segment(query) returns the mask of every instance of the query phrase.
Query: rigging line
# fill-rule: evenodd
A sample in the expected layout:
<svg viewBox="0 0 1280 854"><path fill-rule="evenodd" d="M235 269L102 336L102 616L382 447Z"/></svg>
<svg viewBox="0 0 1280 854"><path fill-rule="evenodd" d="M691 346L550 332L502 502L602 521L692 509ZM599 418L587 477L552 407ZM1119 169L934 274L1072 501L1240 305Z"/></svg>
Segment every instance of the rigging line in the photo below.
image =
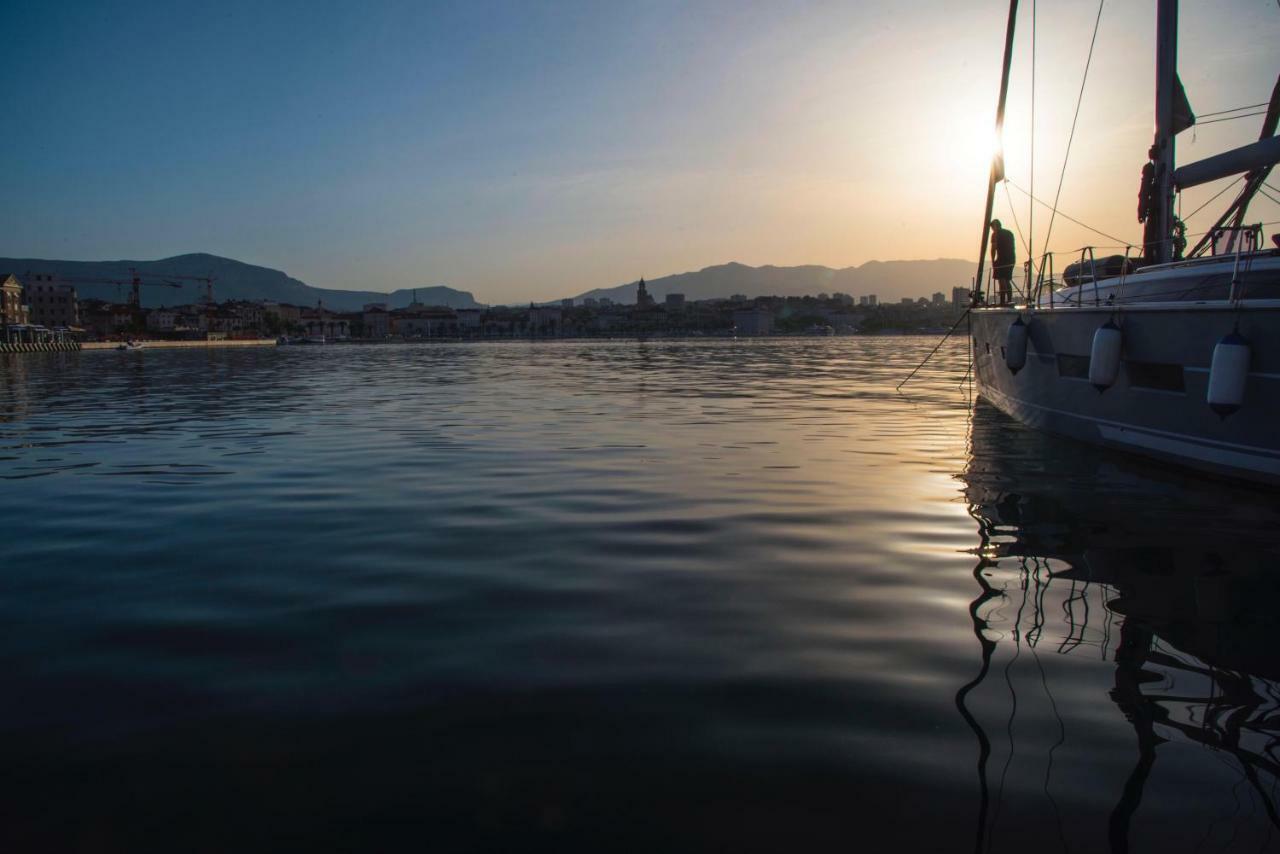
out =
<svg viewBox="0 0 1280 854"><path fill-rule="evenodd" d="M1057 214L1062 216L1069 221L1113 241L1122 246L1134 244L1128 243L1122 239L1106 233L1087 225L1079 220L1072 217L1059 210ZM1006 182L1036 202L1046 207L1053 207L1047 203L1033 196L1026 190L1022 188L1011 180L1006 178Z"/></svg>
<svg viewBox="0 0 1280 854"><path fill-rule="evenodd" d="M1211 119L1207 121L1197 121L1196 126L1204 125L1221 122L1228 121L1262 115L1265 115L1265 110L1258 111L1220 118Z"/></svg>
<svg viewBox="0 0 1280 854"><path fill-rule="evenodd" d="M1254 109L1268 106L1269 102L1262 102L1257 104L1241 106L1236 108L1200 114L1197 118L1199 119L1228 114L1249 109Z"/></svg>
<svg viewBox="0 0 1280 854"><path fill-rule="evenodd" d="M1183 218L1184 222L1194 217L1202 210L1221 196L1241 181L1244 176L1239 176L1231 183L1227 185L1211 198L1186 217Z"/></svg>
<svg viewBox="0 0 1280 854"><path fill-rule="evenodd" d="M1086 84L1095 47L1105 0L1100 0L1083 74L1063 162L1050 220L1046 233L1045 246L1049 244L1064 182L1073 141L1076 130Z"/></svg>
<svg viewBox="0 0 1280 854"><path fill-rule="evenodd" d="M1272 196L1264 190L1259 189L1258 192L1262 194L1266 198L1272 202L1276 204L1280 204L1280 200Z"/></svg>
<svg viewBox="0 0 1280 854"><path fill-rule="evenodd" d="M1013 218L1016 230L1024 248L1028 253L1028 257L1030 257L1030 247L1023 235L1012 200L1011 195L1008 190L1008 179L1003 182L1010 209L1010 213Z"/></svg>
<svg viewBox="0 0 1280 854"><path fill-rule="evenodd" d="M1029 167L1030 171L1030 195L1034 195L1035 185L1035 147L1036 103L1036 58L1037 36L1037 1L1032 0L1030 99ZM1034 203L1029 203L1029 222L1027 239L1028 247L1028 260L1031 264L1028 268L1028 280L1025 284L1029 294L1032 285L1031 277L1035 269L1035 264L1033 248L1034 238Z"/></svg>

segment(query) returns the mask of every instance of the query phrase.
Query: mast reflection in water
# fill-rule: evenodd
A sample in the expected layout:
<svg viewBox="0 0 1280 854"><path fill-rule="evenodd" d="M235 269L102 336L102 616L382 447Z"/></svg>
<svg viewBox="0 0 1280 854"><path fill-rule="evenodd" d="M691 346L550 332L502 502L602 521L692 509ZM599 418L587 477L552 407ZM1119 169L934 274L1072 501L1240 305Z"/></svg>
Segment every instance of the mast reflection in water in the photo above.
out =
<svg viewBox="0 0 1280 854"><path fill-rule="evenodd" d="M1066 822L1053 791L1081 784L1062 780L1079 771L1064 763L1074 728L1090 727L1106 710L1073 693L1064 705L1048 672L1070 670L1070 659L1104 659L1114 664L1113 682L1093 703L1108 699L1132 727L1131 768L1126 778L1090 780L1098 796L1113 799L1104 841L1113 852L1142 848L1141 806L1145 797L1170 795L1174 788L1160 785L1162 764L1171 763L1170 777L1185 776L1182 750L1212 749L1229 775L1234 811L1217 817L1197 841L1196 850L1273 850L1280 840L1276 785L1280 775L1280 661L1275 652L1276 609L1280 599L1276 544L1280 523L1272 496L1247 487L1215 483L1107 454L1023 428L979 399L974 410L965 494L981 536L974 576L978 591L969 608L981 656L977 674L957 692L956 705L977 739L979 800L974 850L1006 849L1001 836L1017 832L1006 792L1011 776L1043 770L1043 798L1065 849L1079 849L1081 829ZM1026 725L1018 708L1033 698L1046 701L1050 716Z"/></svg>

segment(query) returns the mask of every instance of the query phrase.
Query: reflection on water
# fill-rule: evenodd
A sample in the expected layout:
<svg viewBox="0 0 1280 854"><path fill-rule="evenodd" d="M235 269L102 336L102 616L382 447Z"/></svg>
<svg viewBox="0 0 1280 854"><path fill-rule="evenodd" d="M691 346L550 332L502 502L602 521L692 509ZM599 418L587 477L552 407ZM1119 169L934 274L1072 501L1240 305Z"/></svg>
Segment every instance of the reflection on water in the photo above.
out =
<svg viewBox="0 0 1280 854"><path fill-rule="evenodd" d="M1105 830L1111 851L1126 851L1141 834L1140 810L1150 790L1157 791L1158 759L1181 748L1202 747L1234 775L1232 813L1215 816L1198 839L1201 846L1264 850L1280 841L1275 781L1280 777L1280 658L1275 655L1276 606L1280 601L1276 525L1280 521L1273 495L1250 488L1203 482L1196 476L1164 471L1027 431L979 400L974 413L965 495L979 528L980 542L974 576L979 591L969 607L983 660L977 675L957 693L957 704L978 741L980 800L975 850L984 850L999 828L1002 788L1020 746L1014 735L1019 695L1043 693L1053 712L1053 724L1033 743L1053 742L1043 754L1045 797L1065 846L1068 838L1052 790L1054 754L1068 744L1068 728L1041 659L1051 655L1094 658L1110 662L1115 672L1107 697L1133 729L1130 769L1122 784L1111 783L1115 799ZM991 680L1008 696L1008 709L983 722L970 711L970 695ZM992 739L1008 734L1007 754L998 768L991 765ZM1021 681L1009 677L1023 654L1034 659ZM992 673L992 661L1001 645L1007 659L1003 673ZM1000 780L993 805L992 775Z"/></svg>
<svg viewBox="0 0 1280 854"><path fill-rule="evenodd" d="M966 347L949 345L899 396L892 389L935 343L913 338L494 344L0 355L0 627L1 708L5 850L335 849L784 850L881 845L902 850L1277 850L1278 703L1275 653L1280 507L1275 495L1177 474L1028 431L965 393Z"/></svg>

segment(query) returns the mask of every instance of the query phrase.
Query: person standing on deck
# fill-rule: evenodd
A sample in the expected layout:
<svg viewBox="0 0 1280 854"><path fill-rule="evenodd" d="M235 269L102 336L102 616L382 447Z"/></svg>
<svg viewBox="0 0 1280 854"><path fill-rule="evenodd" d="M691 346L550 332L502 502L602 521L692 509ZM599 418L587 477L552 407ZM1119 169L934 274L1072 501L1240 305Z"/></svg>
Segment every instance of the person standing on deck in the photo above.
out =
<svg viewBox="0 0 1280 854"><path fill-rule="evenodd" d="M999 286L999 305L1007 305L1013 303L1012 284L1012 274L1016 259L1014 236L1012 232L1003 228L1000 220L994 219L989 223L992 230L991 250L993 274Z"/></svg>

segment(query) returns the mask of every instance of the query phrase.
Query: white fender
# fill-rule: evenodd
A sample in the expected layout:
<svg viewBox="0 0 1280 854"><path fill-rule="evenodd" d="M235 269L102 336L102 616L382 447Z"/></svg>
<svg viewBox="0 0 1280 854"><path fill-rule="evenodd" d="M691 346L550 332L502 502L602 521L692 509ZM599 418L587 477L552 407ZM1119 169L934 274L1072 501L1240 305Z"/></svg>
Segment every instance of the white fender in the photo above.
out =
<svg viewBox="0 0 1280 854"><path fill-rule="evenodd" d="M1005 351L1006 365L1014 375L1025 366L1026 360L1028 333L1028 328L1019 315L1008 329Z"/></svg>
<svg viewBox="0 0 1280 854"><path fill-rule="evenodd" d="M1249 341L1234 331L1219 341L1214 350L1209 375L1207 401L1211 409L1223 418L1237 411L1243 403L1245 389L1251 356Z"/></svg>
<svg viewBox="0 0 1280 854"><path fill-rule="evenodd" d="M1115 383L1119 373L1122 338L1121 330L1113 322L1109 321L1104 325L1097 329L1092 342L1089 371L1089 381L1100 393L1105 391Z"/></svg>

